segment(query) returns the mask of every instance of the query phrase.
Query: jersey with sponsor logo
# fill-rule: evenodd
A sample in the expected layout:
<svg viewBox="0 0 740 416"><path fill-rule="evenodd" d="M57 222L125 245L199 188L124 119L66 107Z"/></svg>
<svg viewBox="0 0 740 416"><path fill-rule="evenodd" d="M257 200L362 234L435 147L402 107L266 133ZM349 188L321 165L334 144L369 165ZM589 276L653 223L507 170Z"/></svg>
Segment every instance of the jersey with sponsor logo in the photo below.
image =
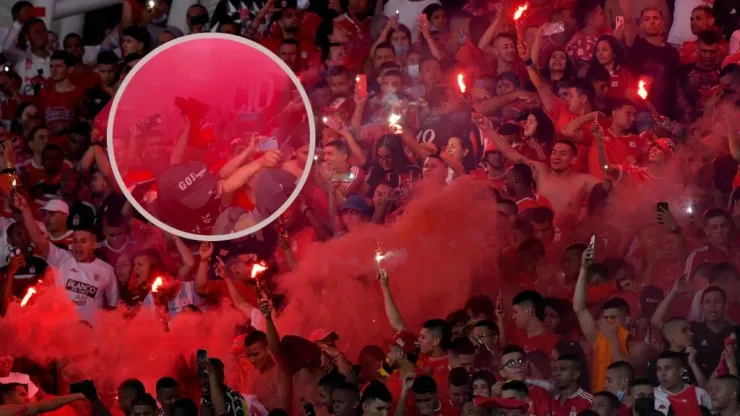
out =
<svg viewBox="0 0 740 416"><path fill-rule="evenodd" d="M95 314L105 306L116 307L119 299L118 286L113 267L98 258L88 263L81 263L74 259L71 253L50 243L49 252L46 259L48 263L58 269L56 285L65 289L70 299L77 306L77 311L81 318L91 323L95 321Z"/></svg>

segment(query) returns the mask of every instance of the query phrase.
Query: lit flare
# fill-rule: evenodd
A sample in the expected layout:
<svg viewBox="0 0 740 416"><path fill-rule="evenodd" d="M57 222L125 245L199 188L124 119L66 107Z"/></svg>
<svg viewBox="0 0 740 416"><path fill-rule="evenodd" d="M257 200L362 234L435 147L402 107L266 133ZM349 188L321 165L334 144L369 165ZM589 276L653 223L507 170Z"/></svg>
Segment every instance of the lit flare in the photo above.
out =
<svg viewBox="0 0 740 416"><path fill-rule="evenodd" d="M457 75L457 83L460 90L463 95L466 91L466 86L464 80L464 75L461 73Z"/></svg>
<svg viewBox="0 0 740 416"><path fill-rule="evenodd" d="M514 15L514 20L516 21L520 19L524 13L528 8L528 4L525 3L524 5L520 6L519 6Z"/></svg>
<svg viewBox="0 0 740 416"><path fill-rule="evenodd" d="M254 263L252 267L251 276L252 279L256 279L257 276L262 273L268 269L264 262L260 262L258 263Z"/></svg>
<svg viewBox="0 0 740 416"><path fill-rule="evenodd" d="M644 80L639 80L638 85L638 94L643 100L647 99L648 93L648 92L645 87L646 85L646 81Z"/></svg>
<svg viewBox="0 0 740 416"><path fill-rule="evenodd" d="M159 289L162 285L163 284L163 280L162 277L157 277L153 283L151 288L151 292L153 293L157 293Z"/></svg>
<svg viewBox="0 0 740 416"><path fill-rule="evenodd" d="M24 308L34 294L36 293L36 289L32 287L30 287L27 292L25 296L23 298L20 305Z"/></svg>

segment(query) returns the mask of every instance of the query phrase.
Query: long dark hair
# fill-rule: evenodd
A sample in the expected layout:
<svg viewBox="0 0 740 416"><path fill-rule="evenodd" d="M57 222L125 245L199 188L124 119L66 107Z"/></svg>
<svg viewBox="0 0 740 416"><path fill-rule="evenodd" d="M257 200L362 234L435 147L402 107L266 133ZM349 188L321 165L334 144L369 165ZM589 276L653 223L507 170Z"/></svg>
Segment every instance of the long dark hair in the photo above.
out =
<svg viewBox="0 0 740 416"><path fill-rule="evenodd" d="M555 135L555 128L552 121L542 109L537 108L523 111L518 117L522 117L526 122L526 118L530 115L534 115L537 121L537 127L535 133L535 138L546 145L547 149L546 150L548 155L552 147Z"/></svg>
<svg viewBox="0 0 740 416"><path fill-rule="evenodd" d="M550 71L549 67L549 63L551 58L554 53L559 51L565 53L565 67L563 77L560 81L568 81L576 76L576 66L571 57L567 54L563 48L556 48L548 55L546 60L542 63L541 68L541 73L543 78L548 81L553 82Z"/></svg>
<svg viewBox="0 0 740 416"><path fill-rule="evenodd" d="M376 144L373 156L374 161L370 167L367 180L368 183L379 183L385 181L386 174L391 172L399 175L404 175L413 171L419 173L418 167L412 165L404 150L401 136L394 134L385 134L380 137ZM392 168L390 172L386 172L380 164L377 155L378 150L382 147L388 148L391 154L392 164ZM400 184L389 184L392 187Z"/></svg>
<svg viewBox="0 0 740 416"><path fill-rule="evenodd" d="M603 41L607 42L610 46L612 50L614 58L614 68L622 67L626 62L626 54L624 50L617 40L617 39L610 35L603 35L598 38L592 57L591 62L591 66L602 66L599 62L597 58L597 47L599 43Z"/></svg>
<svg viewBox="0 0 740 416"><path fill-rule="evenodd" d="M10 131L17 134L24 135L24 128L21 119L22 115L26 108L30 106L34 105L34 103L30 101L25 101L20 103L16 109L13 120L11 122Z"/></svg>

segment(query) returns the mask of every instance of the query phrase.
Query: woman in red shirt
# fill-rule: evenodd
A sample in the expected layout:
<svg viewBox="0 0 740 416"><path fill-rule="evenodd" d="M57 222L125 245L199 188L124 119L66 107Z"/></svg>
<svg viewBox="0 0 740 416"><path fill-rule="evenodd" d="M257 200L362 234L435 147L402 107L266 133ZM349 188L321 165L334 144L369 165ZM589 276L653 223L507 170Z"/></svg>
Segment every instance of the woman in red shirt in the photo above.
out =
<svg viewBox="0 0 740 416"><path fill-rule="evenodd" d="M591 66L601 66L608 71L611 77L607 93L607 97L613 99L624 98L627 90L635 87L637 80L635 76L627 70L625 65L626 57L624 50L615 38L610 35L602 35L597 41L593 56L591 62Z"/></svg>

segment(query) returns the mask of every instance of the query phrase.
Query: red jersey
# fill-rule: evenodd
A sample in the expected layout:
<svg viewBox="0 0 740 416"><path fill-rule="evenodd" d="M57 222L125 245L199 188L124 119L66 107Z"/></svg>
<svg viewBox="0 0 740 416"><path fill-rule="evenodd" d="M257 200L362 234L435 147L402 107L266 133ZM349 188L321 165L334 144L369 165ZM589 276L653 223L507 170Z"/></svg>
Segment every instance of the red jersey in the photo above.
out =
<svg viewBox="0 0 740 416"><path fill-rule="evenodd" d="M19 171L27 185L33 186L39 183L47 177L44 168L41 166L37 166L32 157L24 162L20 163L18 166ZM63 170L74 168L73 164L66 160L63 163Z"/></svg>
<svg viewBox="0 0 740 416"><path fill-rule="evenodd" d="M610 74L610 83L607 92L607 97L611 99L617 99L624 98L626 90L636 88L639 79L623 66L618 66L614 72Z"/></svg>
<svg viewBox="0 0 740 416"><path fill-rule="evenodd" d="M551 397L547 390L542 387L529 383L527 383L529 390L529 396L531 405L530 414L536 416L551 416L552 408L552 402Z"/></svg>
<svg viewBox="0 0 740 416"><path fill-rule="evenodd" d="M427 355L420 355L416 365L426 374L433 375L439 371L443 371L449 367L449 354L438 357L431 357Z"/></svg>
<svg viewBox="0 0 740 416"><path fill-rule="evenodd" d="M520 213L527 209L543 206L548 208L553 209L551 204L549 200L543 196L534 193L534 198L527 197L516 202L517 207L519 213Z"/></svg>
<svg viewBox="0 0 740 416"><path fill-rule="evenodd" d="M731 252L729 256L722 251L711 245L706 245L693 250L686 259L684 273L690 277L692 277L698 267L704 263L721 263L725 262L730 263L736 266L740 265L740 253L735 252Z"/></svg>
<svg viewBox="0 0 740 416"><path fill-rule="evenodd" d="M40 97L40 103L44 110L44 115L47 127L54 133L67 129L76 122L79 114L79 109L84 93L84 88L76 87L67 92L58 92L53 86L42 90Z"/></svg>
<svg viewBox="0 0 740 416"><path fill-rule="evenodd" d="M579 117L579 116L569 110L565 102L561 98L556 98L551 107L546 113L554 123L556 133L562 136L562 129L573 120ZM577 144L578 154L576 163L574 167L577 172L586 172L588 168L588 162L587 147L581 144ZM588 124L583 129L584 135L589 129Z"/></svg>
<svg viewBox="0 0 740 416"><path fill-rule="evenodd" d="M552 416L575 416L585 410L591 409L591 405L593 397L592 395L579 388L575 393L568 397L561 403L562 395L558 395L552 402Z"/></svg>
<svg viewBox="0 0 740 416"><path fill-rule="evenodd" d="M639 135L631 134L621 136L617 136L607 127L602 125L603 129L603 136L602 138L607 159L610 164L628 164L636 165L648 152L652 131L649 130ZM584 144L589 144L589 173L598 178L606 178L603 169L599 162L598 147L592 133L584 133Z"/></svg>
<svg viewBox="0 0 740 416"><path fill-rule="evenodd" d="M529 337L524 330L517 328L512 332L511 343L517 345L523 348L527 354L537 350L541 351L550 356L556 344L559 340L559 337L551 331L547 330L540 334L532 337Z"/></svg>
<svg viewBox="0 0 740 416"><path fill-rule="evenodd" d="M542 162L548 164L550 153L548 150L546 145L537 141L533 139L529 139L514 148L520 153L520 154L531 160Z"/></svg>
<svg viewBox="0 0 740 416"><path fill-rule="evenodd" d="M566 46L565 51L567 55L576 60L585 61L590 61L593 56L598 37L593 37L578 31L573 36Z"/></svg>
<svg viewBox="0 0 740 416"><path fill-rule="evenodd" d="M394 371L385 381L386 386L393 397L391 408L394 412L398 403L398 399L401 395L403 385L399 371ZM411 392L407 397L407 400L405 404L405 414L410 414L416 411L414 396ZM415 376L424 375L420 368L416 368L414 371Z"/></svg>

